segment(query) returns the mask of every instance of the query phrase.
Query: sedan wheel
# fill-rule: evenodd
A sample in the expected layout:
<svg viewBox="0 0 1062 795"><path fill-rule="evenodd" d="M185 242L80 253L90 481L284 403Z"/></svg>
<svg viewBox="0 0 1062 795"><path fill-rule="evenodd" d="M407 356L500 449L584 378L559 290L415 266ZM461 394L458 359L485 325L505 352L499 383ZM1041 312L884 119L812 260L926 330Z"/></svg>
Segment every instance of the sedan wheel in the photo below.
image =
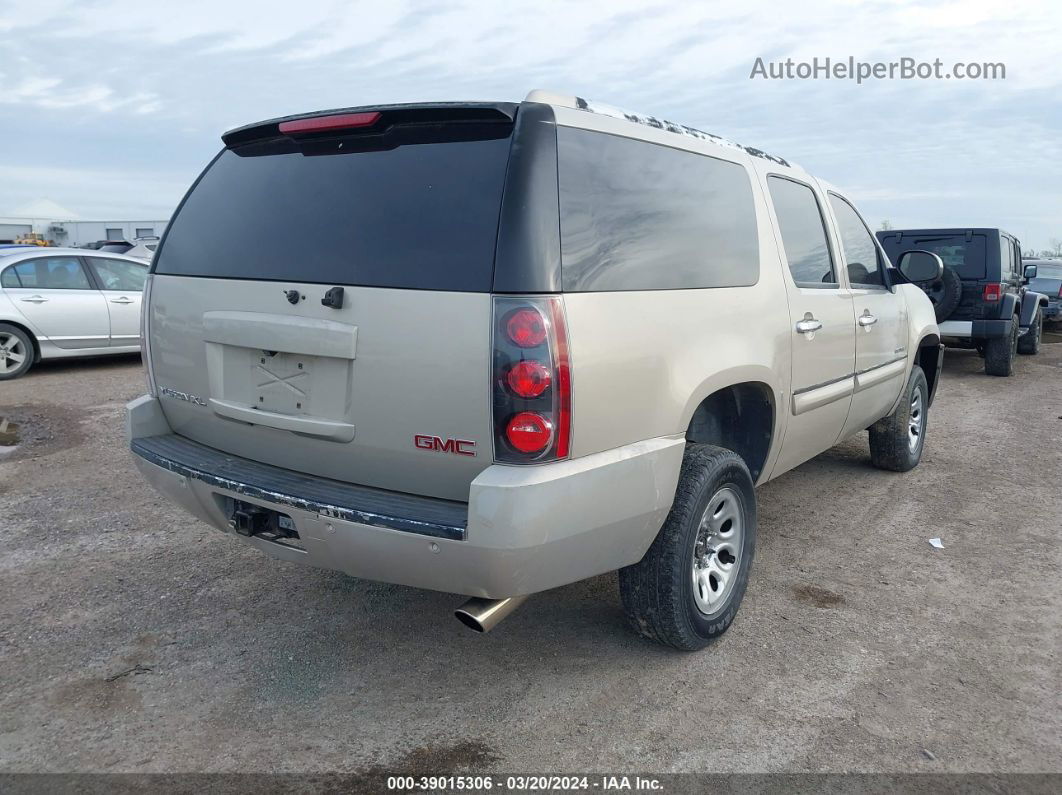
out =
<svg viewBox="0 0 1062 795"><path fill-rule="evenodd" d="M19 329L5 324L0 324L0 380L12 379L23 375L33 363L34 351L31 343L27 335Z"/></svg>

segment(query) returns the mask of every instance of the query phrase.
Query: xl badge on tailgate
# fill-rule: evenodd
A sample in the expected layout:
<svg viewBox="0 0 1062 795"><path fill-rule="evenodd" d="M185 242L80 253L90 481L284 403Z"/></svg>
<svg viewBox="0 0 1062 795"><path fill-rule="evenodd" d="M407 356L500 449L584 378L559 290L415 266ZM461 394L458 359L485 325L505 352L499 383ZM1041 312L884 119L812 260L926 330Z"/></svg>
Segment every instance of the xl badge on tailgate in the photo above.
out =
<svg viewBox="0 0 1062 795"><path fill-rule="evenodd" d="M205 407L208 405L206 401L200 397L196 395L175 390L168 387L161 387L159 391L163 395L172 398L192 403L199 406Z"/></svg>

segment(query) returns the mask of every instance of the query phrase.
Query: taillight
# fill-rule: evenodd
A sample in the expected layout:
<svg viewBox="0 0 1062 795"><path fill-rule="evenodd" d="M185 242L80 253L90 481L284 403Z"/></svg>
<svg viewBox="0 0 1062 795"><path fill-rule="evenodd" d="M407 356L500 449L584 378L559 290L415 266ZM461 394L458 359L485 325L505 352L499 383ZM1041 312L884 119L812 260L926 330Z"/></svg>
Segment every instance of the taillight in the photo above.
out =
<svg viewBox="0 0 1062 795"><path fill-rule="evenodd" d="M1058 297L1061 298L1062 298L1062 286L1061 284L1058 293Z"/></svg>
<svg viewBox="0 0 1062 795"><path fill-rule="evenodd" d="M987 302L995 302L1000 300L1002 295L1002 285L998 283L991 283L985 285L983 292L983 299Z"/></svg>
<svg viewBox="0 0 1062 795"><path fill-rule="evenodd" d="M509 340L521 348L532 348L541 345L545 340L547 335L546 320L542 313L538 309L524 308L515 311L510 314L506 322L506 330Z"/></svg>
<svg viewBox="0 0 1062 795"><path fill-rule="evenodd" d="M537 463L565 458L569 456L571 428L571 377L567 337L562 300L559 296L522 298L495 297L493 307L493 360L492 369L493 417L495 431L494 459L503 463Z"/></svg>
<svg viewBox="0 0 1062 795"><path fill-rule="evenodd" d="M541 362L524 360L511 367L506 380L509 386L517 396L525 398L534 398L539 396L551 385L552 379L550 369Z"/></svg>
<svg viewBox="0 0 1062 795"><path fill-rule="evenodd" d="M153 276L149 274L146 278L142 293L140 312L140 333L141 357L145 367L145 372L149 394L153 397L157 397L150 346L149 324L150 301Z"/></svg>
<svg viewBox="0 0 1062 795"><path fill-rule="evenodd" d="M534 412L522 412L513 416L509 421L506 428L506 439L518 451L526 454L541 453L551 441L553 426L549 419L541 414Z"/></svg>

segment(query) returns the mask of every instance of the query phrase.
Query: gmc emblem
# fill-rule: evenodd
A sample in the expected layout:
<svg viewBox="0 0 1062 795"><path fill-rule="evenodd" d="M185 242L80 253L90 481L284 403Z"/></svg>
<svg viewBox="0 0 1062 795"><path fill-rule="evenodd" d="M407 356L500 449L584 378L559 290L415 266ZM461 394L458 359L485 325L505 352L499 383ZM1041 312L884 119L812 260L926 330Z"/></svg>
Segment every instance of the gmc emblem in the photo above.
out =
<svg viewBox="0 0 1062 795"><path fill-rule="evenodd" d="M476 456L475 450L476 442L471 440L449 439L444 440L436 436L419 434L414 436L414 444L418 449L435 451L467 456Z"/></svg>

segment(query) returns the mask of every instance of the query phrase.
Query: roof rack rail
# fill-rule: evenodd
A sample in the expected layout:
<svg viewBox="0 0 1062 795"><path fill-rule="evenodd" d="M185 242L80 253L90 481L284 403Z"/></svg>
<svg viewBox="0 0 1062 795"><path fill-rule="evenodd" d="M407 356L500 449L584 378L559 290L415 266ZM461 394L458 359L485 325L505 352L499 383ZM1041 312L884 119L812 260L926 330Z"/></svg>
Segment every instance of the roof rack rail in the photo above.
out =
<svg viewBox="0 0 1062 795"><path fill-rule="evenodd" d="M752 147L744 146L717 135L655 117L588 100L581 97L553 92L547 90L535 89L527 94L525 101L534 102L572 108L648 126L676 134L689 136L724 146L741 150L753 156L762 158L786 167L791 167L795 165L782 158Z"/></svg>

